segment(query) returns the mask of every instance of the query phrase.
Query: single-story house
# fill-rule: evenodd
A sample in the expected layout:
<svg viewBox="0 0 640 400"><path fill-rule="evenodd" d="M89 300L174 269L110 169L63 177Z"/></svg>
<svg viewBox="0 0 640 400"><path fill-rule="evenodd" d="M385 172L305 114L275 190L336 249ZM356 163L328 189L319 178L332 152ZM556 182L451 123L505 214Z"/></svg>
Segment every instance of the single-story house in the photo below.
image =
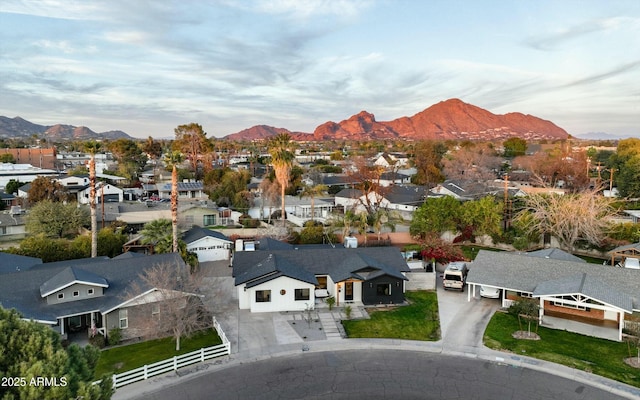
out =
<svg viewBox="0 0 640 400"><path fill-rule="evenodd" d="M640 270L613 267L587 263L532 256L508 252L494 252L481 250L470 267L467 282L470 287L468 291L468 300L475 296L476 286L485 286L501 290L502 307L508 307L515 301L524 298L532 298L539 301L539 322L544 324L546 317L565 319L598 326L610 327L611 338L622 340L622 331L626 315L640 312Z"/></svg>
<svg viewBox="0 0 640 400"><path fill-rule="evenodd" d="M285 195L285 205L286 219L295 224L302 227L308 221L312 219L311 205L312 199L309 197L302 197ZM281 201L277 201L273 202L263 196L255 199L254 204L247 213L250 217L258 219L268 219L270 215L277 214L277 218L280 218ZM329 217L334 207L333 202L322 198L313 198L313 219L324 223Z"/></svg>
<svg viewBox="0 0 640 400"><path fill-rule="evenodd" d="M404 302L405 283L408 279L404 274L410 270L399 249L394 247L350 248L315 245L258 246L258 250L235 252L233 260L233 274L237 289L240 309L248 309L252 312L296 311L314 307L316 302L328 296L334 296L337 305L348 303L371 305L380 304L396 304Z"/></svg>
<svg viewBox="0 0 640 400"><path fill-rule="evenodd" d="M178 187L177 187L179 199L197 199L208 200L208 195L204 191L203 182L178 182ZM172 183L166 183L161 185L156 185L159 198L162 199L171 199ZM146 185L149 186L154 186L152 185Z"/></svg>
<svg viewBox="0 0 640 400"><path fill-rule="evenodd" d="M96 183L95 188L96 192L95 194L96 204L99 204L103 202L103 196L105 203L112 202L116 202L120 203L124 201L124 190L111 184L100 181ZM83 204L89 204L90 188L86 187L78 192L78 203Z"/></svg>
<svg viewBox="0 0 640 400"><path fill-rule="evenodd" d="M407 213L407 217L423 204L428 194L428 190L426 186L409 185L394 185L389 187L381 188L380 193L374 192L369 193L369 202L365 201L365 197L362 190L356 189L344 189L336 194L334 200L336 206L341 206L345 209L352 209L357 212L365 210L364 203L375 205L378 207Z"/></svg>
<svg viewBox="0 0 640 400"><path fill-rule="evenodd" d="M20 206L14 206L7 212L0 213L0 242L8 242L20 240L26 237L25 215Z"/></svg>
<svg viewBox="0 0 640 400"><path fill-rule="evenodd" d="M72 332L81 332L101 334L107 336L109 329L121 328L123 339L138 337L144 321L148 320L147 312L159 288L145 287L139 278L144 271L159 265L170 265L182 269L188 268L181 257L175 253L136 257L134 264L129 257L119 257L112 259L106 257L64 261L35 265L25 270L2 274L0 281L0 305L5 308L17 310L23 317L49 326L59 332L63 337ZM138 282L142 292L131 293L134 282Z"/></svg>
<svg viewBox="0 0 640 400"><path fill-rule="evenodd" d="M233 242L226 236L219 232L197 226L195 226L184 233L182 237L187 246L187 250L197 254L199 262L216 261L230 260L232 246Z"/></svg>
<svg viewBox="0 0 640 400"><path fill-rule="evenodd" d="M442 196L446 195L451 196L461 201L478 199L487 195L500 192L500 189L492 188L485 184L480 182L474 181L446 180L446 181L437 185L431 189L432 196Z"/></svg>

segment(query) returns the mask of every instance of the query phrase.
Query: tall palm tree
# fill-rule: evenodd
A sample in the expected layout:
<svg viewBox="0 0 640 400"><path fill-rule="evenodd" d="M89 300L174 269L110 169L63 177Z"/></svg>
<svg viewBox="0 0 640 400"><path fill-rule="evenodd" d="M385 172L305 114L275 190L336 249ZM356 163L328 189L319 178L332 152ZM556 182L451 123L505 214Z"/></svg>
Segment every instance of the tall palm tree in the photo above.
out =
<svg viewBox="0 0 640 400"><path fill-rule="evenodd" d="M314 198L329 190L327 186L322 184L311 186L313 185L304 185L300 194L300 198L307 197L311 198L311 221L314 221L315 214L314 211Z"/></svg>
<svg viewBox="0 0 640 400"><path fill-rule="evenodd" d="M283 226L285 226L285 220L286 216L285 211L285 191L289 183L291 169L293 161L295 157L293 151L292 153L293 146L290 135L286 133L280 133L271 139L269 143L269 152L271 155L271 163L275 171L276 179L280 185L281 191L281 217Z"/></svg>
<svg viewBox="0 0 640 400"><path fill-rule="evenodd" d="M167 166L172 168L172 179L171 202L172 226L172 252L179 252L178 237L178 182L177 165L183 161L182 153L174 151L165 157L165 162Z"/></svg>
<svg viewBox="0 0 640 400"><path fill-rule="evenodd" d="M91 228L91 257L93 258L97 257L97 223L96 200L96 178L95 159L95 155L101 146L101 144L92 140L85 143L83 147L92 155L89 162L89 179L90 191L89 196Z"/></svg>

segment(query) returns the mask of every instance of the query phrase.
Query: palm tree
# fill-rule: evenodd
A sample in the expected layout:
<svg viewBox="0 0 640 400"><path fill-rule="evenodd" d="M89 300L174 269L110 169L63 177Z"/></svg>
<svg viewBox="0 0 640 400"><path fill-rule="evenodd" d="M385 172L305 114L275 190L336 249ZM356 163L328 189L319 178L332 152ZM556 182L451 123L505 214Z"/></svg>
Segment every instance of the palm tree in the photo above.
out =
<svg viewBox="0 0 640 400"><path fill-rule="evenodd" d="M154 247L154 253L169 253L172 247L171 221L167 219L156 219L145 224L143 228L140 232L142 236L141 242L144 244L152 244Z"/></svg>
<svg viewBox="0 0 640 400"><path fill-rule="evenodd" d="M402 220L402 217L398 215L393 215L388 209L382 208L378 208L374 213L370 215L371 223L378 235L378 240L380 240L381 234L381 230L383 226L389 228L391 232L395 232L397 226L390 220L394 219L398 219Z"/></svg>
<svg viewBox="0 0 640 400"><path fill-rule="evenodd" d="M295 157L292 151L293 146L290 135L286 133L280 133L270 140L269 145L269 150L272 159L271 162L275 171L276 179L280 185L281 191L281 217L283 226L285 226L285 220L286 216L285 211L285 191L289 183L291 168L293 161Z"/></svg>
<svg viewBox="0 0 640 400"><path fill-rule="evenodd" d="M167 166L172 168L172 179L171 202L172 226L172 252L179 252L178 237L178 183L177 164L181 163L183 159L182 153L174 151L165 157L165 162Z"/></svg>
<svg viewBox="0 0 640 400"><path fill-rule="evenodd" d="M311 200L311 221L314 221L315 214L314 209L314 200L315 198L328 190L327 185L319 184L314 186L308 185L304 185L299 195L301 199L304 197L309 197Z"/></svg>
<svg viewBox="0 0 640 400"><path fill-rule="evenodd" d="M91 230L91 257L93 258L97 257L97 223L96 200L96 178L95 159L95 155L101 146L101 144L92 140L91 141L84 143L84 147L91 155L89 163L89 179L90 191L89 196L90 208Z"/></svg>

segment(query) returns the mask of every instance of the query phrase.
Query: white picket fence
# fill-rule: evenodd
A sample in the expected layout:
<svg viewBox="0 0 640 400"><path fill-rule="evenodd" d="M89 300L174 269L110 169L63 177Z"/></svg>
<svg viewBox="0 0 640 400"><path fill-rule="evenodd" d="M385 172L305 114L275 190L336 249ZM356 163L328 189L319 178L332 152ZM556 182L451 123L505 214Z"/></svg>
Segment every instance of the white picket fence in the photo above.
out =
<svg viewBox="0 0 640 400"><path fill-rule="evenodd" d="M213 325L222 341L221 345L214 346L205 348L151 364L147 365L119 374L114 374L112 377L114 389L158 375L168 372L177 370L180 368L214 358L230 354L231 350L230 343L217 320L213 316Z"/></svg>

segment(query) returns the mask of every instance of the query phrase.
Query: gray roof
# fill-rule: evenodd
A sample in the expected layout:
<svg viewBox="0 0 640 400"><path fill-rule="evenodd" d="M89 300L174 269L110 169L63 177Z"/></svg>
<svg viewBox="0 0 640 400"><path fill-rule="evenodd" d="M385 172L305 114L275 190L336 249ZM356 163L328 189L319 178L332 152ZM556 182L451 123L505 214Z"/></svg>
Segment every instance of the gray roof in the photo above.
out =
<svg viewBox="0 0 640 400"><path fill-rule="evenodd" d="M583 295L600 301L631 313L633 308L632 301L630 297L600 281L584 272L575 275L571 275L558 279L543 282L538 285L533 293L533 297L546 296Z"/></svg>
<svg viewBox="0 0 640 400"><path fill-rule="evenodd" d="M535 251L528 252L523 254L524 255L535 257L552 259L570 261L586 263L586 260L559 249L555 248L548 248Z"/></svg>
<svg viewBox="0 0 640 400"><path fill-rule="evenodd" d="M417 205L422 204L425 200L429 191L426 186L408 185L395 185L390 187L388 191L383 195L389 202L394 204Z"/></svg>
<svg viewBox="0 0 640 400"><path fill-rule="evenodd" d="M45 282L40 286L40 293L42 297L45 297L60 290L70 286L76 283L80 283L98 286L107 288L109 286L106 280L102 277L91 272L72 267L68 267L63 270Z"/></svg>
<svg viewBox="0 0 640 400"><path fill-rule="evenodd" d="M182 238L184 242L188 244L200 239L204 237L212 237L223 241L232 242L227 236L219 232L197 226L194 226L189 230L184 233Z"/></svg>
<svg viewBox="0 0 640 400"><path fill-rule="evenodd" d="M3 252L0 252L0 274L20 271L24 271L29 269L35 265L42 264L42 260L38 258L12 254Z"/></svg>
<svg viewBox="0 0 640 400"><path fill-rule="evenodd" d="M275 250L263 250L235 253L233 263L233 272L236 286L261 277L266 281L284 275L307 282L316 283L315 276L320 275L329 275L334 282L340 282L351 278L363 280L368 280L381 275L387 275L405 280L407 278L401 273L410 271L399 249L392 247L381 247L348 249L341 247L334 248L330 247L298 246L289 249ZM304 278L313 276L313 280Z"/></svg>
<svg viewBox="0 0 640 400"><path fill-rule="evenodd" d="M181 268L187 268L182 259L176 252L167 254L159 254L136 258L133 264L130 258L118 259L104 259L82 264L73 263L74 260L64 262L46 263L26 271L3 274L0 280L0 305L5 308L14 308L26 318L41 321L55 321L58 317L81 314L93 311L105 312L118 306L128 299L129 291L134 282L139 282L140 275L147 269L162 264L177 265ZM104 295L91 298L48 305L45 299L41 297L41 285L53 279L71 265L77 274L84 277L90 276L103 278L110 286L104 290ZM150 289L140 282L143 291Z"/></svg>
<svg viewBox="0 0 640 400"><path fill-rule="evenodd" d="M587 292L581 293L597 300L625 309L627 301L622 298L630 298L633 310L640 310L640 271L586 263L527 256L519 253L503 252L494 252L481 250L474 261L470 265L467 282L471 284L484 285L511 290L532 293L545 293L549 291L566 291L574 289L572 285L576 285L577 276L584 273L588 276L586 285L581 286ZM558 283L552 284L553 280Z"/></svg>

